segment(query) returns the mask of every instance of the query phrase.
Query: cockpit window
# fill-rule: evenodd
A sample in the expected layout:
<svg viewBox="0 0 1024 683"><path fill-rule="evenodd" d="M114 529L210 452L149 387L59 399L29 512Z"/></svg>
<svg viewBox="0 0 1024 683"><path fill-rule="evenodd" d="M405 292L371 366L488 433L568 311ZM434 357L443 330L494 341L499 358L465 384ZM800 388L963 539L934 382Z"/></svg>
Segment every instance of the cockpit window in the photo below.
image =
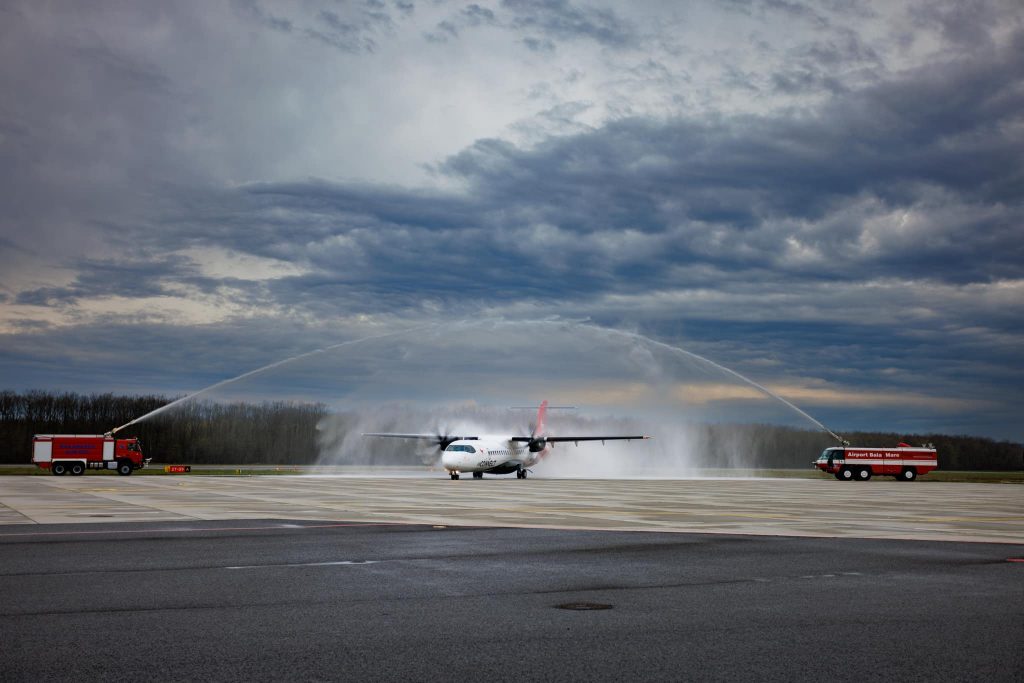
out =
<svg viewBox="0 0 1024 683"><path fill-rule="evenodd" d="M476 452L473 446L458 444L450 444L446 449L446 451L451 452L465 452L472 453Z"/></svg>
<svg viewBox="0 0 1024 683"><path fill-rule="evenodd" d="M825 449L819 457L819 460L828 460L837 456L841 454L841 449L833 447Z"/></svg>

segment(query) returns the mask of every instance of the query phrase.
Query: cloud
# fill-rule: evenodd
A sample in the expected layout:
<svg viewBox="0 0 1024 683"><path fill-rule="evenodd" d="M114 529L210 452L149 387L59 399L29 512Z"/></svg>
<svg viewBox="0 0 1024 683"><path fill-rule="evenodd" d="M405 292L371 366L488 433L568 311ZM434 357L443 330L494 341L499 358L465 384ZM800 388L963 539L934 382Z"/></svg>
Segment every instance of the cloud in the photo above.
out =
<svg viewBox="0 0 1024 683"><path fill-rule="evenodd" d="M985 393L1019 404L1022 282L1024 37L1009 5L987 3L969 18L953 5L880 6L784 2L705 4L676 8L527 0L454 5L366 2L327 7L244 2L221 6L85 12L15 5L0 43L0 89L15 94L0 104L0 278L6 365L59 381L38 350L88 366L81 350L113 329L152 346L139 354L172 377L187 361L151 350L190 342L184 323L201 327L196 354L256 344L263 359L287 336L267 333L278 324L319 339L346 327L444 318L578 316L681 340L728 364L759 373L775 387L832 387L838 394L804 392L800 399L851 412L881 386L900 396L962 397L974 412ZM918 401L922 415L943 405ZM423 43L427 32L448 42Z"/></svg>
<svg viewBox="0 0 1024 683"><path fill-rule="evenodd" d="M590 39L608 47L625 47L636 43L637 37L633 26L610 10L577 5L567 0L502 0L502 8L513 14L512 25L519 29L539 33L555 40Z"/></svg>
<svg viewBox="0 0 1024 683"><path fill-rule="evenodd" d="M270 296L285 304L323 312L422 311L424 306L491 307L555 297L564 304L596 311L597 302L619 312L631 306L661 311L664 302L699 304L698 292L711 289L716 300L736 302L774 295L779 303L761 307L767 316L830 317L829 309L852 311L882 325L893 322L891 315L876 320L870 298L906 289L908 311L920 318L931 306L928 290L1021 280L1019 160L1024 149L1013 125L1021 97L1012 76L1021 62L1019 44L971 65L938 64L904 73L898 79L835 98L813 115L723 119L713 121L630 118L523 147L501 140L480 140L438 167L466 190L440 191L321 181L249 184L236 189L192 194L158 229L138 230L130 240L156 253L169 247L211 248L294 264L299 271L266 285ZM106 268L81 260L78 280L65 290L27 290L24 303L46 296L167 293L163 275L208 293L218 284L190 270L186 260L150 262L149 292L132 284L145 278L127 266ZM787 301L816 299L830 304L791 308ZM761 317L755 305L733 310L753 319ZM570 107L552 111L554 117L578 111Z"/></svg>
<svg viewBox="0 0 1024 683"><path fill-rule="evenodd" d="M939 0L939 1L913 3L908 10L910 15L920 26L939 29L944 39L958 48L972 51L982 49L991 49L993 45L991 34L1015 9L1020 10L1012 1L992 2L977 0Z"/></svg>

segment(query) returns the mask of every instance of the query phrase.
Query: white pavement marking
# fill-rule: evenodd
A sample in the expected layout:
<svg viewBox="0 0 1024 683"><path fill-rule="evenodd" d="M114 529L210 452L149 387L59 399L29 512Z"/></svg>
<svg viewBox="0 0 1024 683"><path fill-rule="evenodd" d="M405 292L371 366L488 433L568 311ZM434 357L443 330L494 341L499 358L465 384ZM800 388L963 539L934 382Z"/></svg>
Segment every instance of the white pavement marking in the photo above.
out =
<svg viewBox="0 0 1024 683"><path fill-rule="evenodd" d="M348 560L344 561L317 562L307 563L268 564L262 565L227 566L223 568L232 570L247 569L280 568L285 567L313 567L334 566L357 565L366 565L379 563L381 561L367 560Z"/></svg>

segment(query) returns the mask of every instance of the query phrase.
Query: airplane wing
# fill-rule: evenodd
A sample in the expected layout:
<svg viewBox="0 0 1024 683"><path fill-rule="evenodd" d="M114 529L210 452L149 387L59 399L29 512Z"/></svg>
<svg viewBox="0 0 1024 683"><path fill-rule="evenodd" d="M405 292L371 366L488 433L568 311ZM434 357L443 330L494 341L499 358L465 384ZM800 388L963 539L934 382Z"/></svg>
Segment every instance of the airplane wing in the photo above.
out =
<svg viewBox="0 0 1024 683"><path fill-rule="evenodd" d="M451 443L461 440L477 440L480 438L475 435L440 435L436 433L363 433L362 437L378 437L408 439L433 442L443 452Z"/></svg>

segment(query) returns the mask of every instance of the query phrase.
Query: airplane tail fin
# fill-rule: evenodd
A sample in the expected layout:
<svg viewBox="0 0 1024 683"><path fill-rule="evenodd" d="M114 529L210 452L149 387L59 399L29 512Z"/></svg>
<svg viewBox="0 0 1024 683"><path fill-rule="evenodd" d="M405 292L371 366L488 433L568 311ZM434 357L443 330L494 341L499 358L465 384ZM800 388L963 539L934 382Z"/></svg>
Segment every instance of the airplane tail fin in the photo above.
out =
<svg viewBox="0 0 1024 683"><path fill-rule="evenodd" d="M535 428L534 428L532 436L536 437L544 435L545 427L545 419L548 406L548 402L545 398L541 403L538 410Z"/></svg>

